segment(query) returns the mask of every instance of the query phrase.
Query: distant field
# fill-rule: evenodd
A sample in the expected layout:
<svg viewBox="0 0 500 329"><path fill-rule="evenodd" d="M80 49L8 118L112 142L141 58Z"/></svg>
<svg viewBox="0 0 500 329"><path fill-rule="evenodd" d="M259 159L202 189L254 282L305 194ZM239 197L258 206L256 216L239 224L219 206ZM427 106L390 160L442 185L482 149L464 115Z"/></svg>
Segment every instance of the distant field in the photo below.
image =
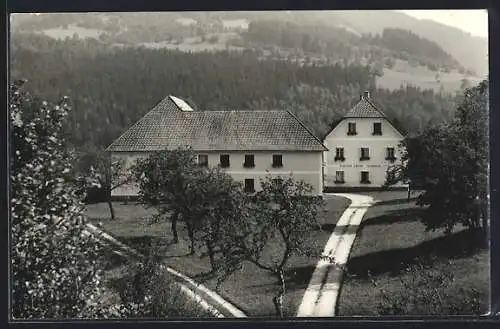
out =
<svg viewBox="0 0 500 329"><path fill-rule="evenodd" d="M97 39L102 34L107 32L97 29L90 29L77 26L73 25L69 25L66 29L62 27L55 28L42 30L40 33L44 34L51 37L55 39L60 39L71 38L76 33L79 38L93 38Z"/></svg>
<svg viewBox="0 0 500 329"><path fill-rule="evenodd" d="M238 51L243 51L245 48L227 45L226 44L227 40L237 37L237 33L228 32L226 33L207 34L205 37L207 39L203 42L201 37L196 37L186 38L180 42L177 43L172 41L154 42L142 43L138 45L140 45L152 49L169 49L182 51L187 52L221 51L225 50ZM212 43L208 41L212 37L216 37L217 41Z"/></svg>
<svg viewBox="0 0 500 329"><path fill-rule="evenodd" d="M394 68L390 69L384 68L384 75L376 80L379 86L380 87L392 90L399 89L402 84L403 86L410 85L417 86L423 89L432 89L437 92L441 89L441 85L444 92L452 92L460 90L461 80L465 78L473 85L479 82L481 78L461 74L455 71L449 73L439 72L439 77L436 79L437 72L432 71L427 68L422 66L412 67L406 62L398 60Z"/></svg>
<svg viewBox="0 0 500 329"><path fill-rule="evenodd" d="M246 19L229 19L225 20L222 20L222 25L223 23L224 28L235 28L248 29L249 23L250 22Z"/></svg>

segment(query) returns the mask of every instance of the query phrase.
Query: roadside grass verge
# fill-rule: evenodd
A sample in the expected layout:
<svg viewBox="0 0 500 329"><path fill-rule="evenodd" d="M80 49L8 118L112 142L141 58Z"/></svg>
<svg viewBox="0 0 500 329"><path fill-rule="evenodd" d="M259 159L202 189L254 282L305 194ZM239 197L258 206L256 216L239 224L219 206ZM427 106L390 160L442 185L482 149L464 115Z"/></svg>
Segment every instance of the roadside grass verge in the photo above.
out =
<svg viewBox="0 0 500 329"><path fill-rule="evenodd" d="M206 279L205 274L211 270L209 259L203 255L203 250L189 256L189 245L184 225L180 222L178 226L180 241L176 244L172 243L171 227L169 221L153 224L149 221L155 211L133 203L125 204L115 201L114 206L117 219L113 221L109 219L109 211L105 203L88 205L86 213L93 224L100 224L102 229L119 240L142 253L146 253L152 248L156 248L163 255L167 265L196 280L205 284L208 288L216 290L221 295L250 316L276 316L272 299L278 287L277 283L271 275L250 263L244 263L242 268L230 276L218 287L215 279ZM293 266L287 274L287 287L284 306L285 316L294 317L318 260L318 257L294 256L290 262ZM350 204L350 200L333 196L325 196L325 207L319 219L323 229L311 233L308 241L316 247L319 256L331 234L339 217ZM282 254L284 246L277 242L266 247L265 257Z"/></svg>
<svg viewBox="0 0 500 329"><path fill-rule="evenodd" d="M423 224L419 220L424 210L412 202L391 202L390 198L383 199L379 195L374 198L384 201L369 208L361 224L359 233L353 246L340 294L337 314L346 316L359 315L423 315L482 314L487 312L489 296L489 251L481 249L478 237L480 233L458 228L449 236L445 236L440 232L426 232Z"/></svg>

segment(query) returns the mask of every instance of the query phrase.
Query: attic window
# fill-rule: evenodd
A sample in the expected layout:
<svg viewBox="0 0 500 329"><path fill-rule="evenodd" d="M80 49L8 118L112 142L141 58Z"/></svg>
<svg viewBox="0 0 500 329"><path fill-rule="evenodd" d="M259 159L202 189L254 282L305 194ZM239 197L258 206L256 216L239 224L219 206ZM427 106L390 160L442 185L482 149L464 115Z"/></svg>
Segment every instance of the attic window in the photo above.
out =
<svg viewBox="0 0 500 329"><path fill-rule="evenodd" d="M187 105L187 102L179 98L174 96L170 96L171 99L181 111L188 112L194 111L188 103Z"/></svg>
<svg viewBox="0 0 500 329"><path fill-rule="evenodd" d="M382 135L382 127L380 122L377 122L373 123L373 135Z"/></svg>
<svg viewBox="0 0 500 329"><path fill-rule="evenodd" d="M348 122L348 130L347 135L357 135L356 128L356 123L354 123L350 122L349 124Z"/></svg>

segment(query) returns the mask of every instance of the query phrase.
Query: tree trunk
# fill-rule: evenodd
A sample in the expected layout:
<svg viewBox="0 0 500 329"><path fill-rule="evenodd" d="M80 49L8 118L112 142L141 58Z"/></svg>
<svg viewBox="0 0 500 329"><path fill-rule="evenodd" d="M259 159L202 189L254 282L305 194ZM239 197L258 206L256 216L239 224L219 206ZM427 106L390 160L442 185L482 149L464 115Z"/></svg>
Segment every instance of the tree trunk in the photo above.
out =
<svg viewBox="0 0 500 329"><path fill-rule="evenodd" d="M407 201L409 204L411 197L411 191L410 193L411 189L410 184L408 184L407 199L408 199Z"/></svg>
<svg viewBox="0 0 500 329"><path fill-rule="evenodd" d="M214 253L212 245L209 240L206 240L207 251L209 256L211 267L214 272L216 270L215 267Z"/></svg>
<svg viewBox="0 0 500 329"><path fill-rule="evenodd" d="M482 223L483 239L484 239L483 243L485 247L488 247L489 243L490 236L488 218L488 202L484 202L482 206L481 205L481 209L480 213L482 218Z"/></svg>
<svg viewBox="0 0 500 329"><path fill-rule="evenodd" d="M179 216L177 212L174 212L174 213L171 219L172 223L171 228L173 236L173 240L174 244L177 244L179 240L178 239L177 225L178 217Z"/></svg>
<svg viewBox="0 0 500 329"><path fill-rule="evenodd" d="M190 251L189 255L193 255L194 253L194 234L193 227L189 220L185 220L188 233L188 234L190 241Z"/></svg>
<svg viewBox="0 0 500 329"><path fill-rule="evenodd" d="M285 293L285 283L283 270L279 270L276 274L279 280L281 286L279 292L277 296L273 297L273 302L275 306L277 316L281 318L284 318L283 309L283 301Z"/></svg>
<svg viewBox="0 0 500 329"><path fill-rule="evenodd" d="M108 194L107 195L107 201L110 212L111 218L111 220L115 220L114 208L113 207L110 193Z"/></svg>

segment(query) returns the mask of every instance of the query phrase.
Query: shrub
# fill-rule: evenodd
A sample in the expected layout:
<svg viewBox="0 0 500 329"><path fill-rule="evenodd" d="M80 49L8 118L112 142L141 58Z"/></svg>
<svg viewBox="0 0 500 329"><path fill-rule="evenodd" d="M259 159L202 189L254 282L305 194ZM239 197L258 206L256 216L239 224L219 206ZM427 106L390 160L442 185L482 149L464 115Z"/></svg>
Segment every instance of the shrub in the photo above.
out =
<svg viewBox="0 0 500 329"><path fill-rule="evenodd" d="M449 270L445 269L441 270L433 269L430 264L419 261L417 264L408 266L402 274L401 285L399 291L390 291L380 290L380 301L377 306L378 313L381 315L449 315L480 314L483 310L481 295L477 289L473 288L456 287L454 283L455 278L453 273Z"/></svg>
<svg viewBox="0 0 500 329"><path fill-rule="evenodd" d="M161 263L160 258L156 253L159 246L153 244L149 246L149 255L145 261L127 268L127 272L124 278L114 281L114 289L120 296L121 302L110 306L105 311L105 317L112 318L189 318L214 317L211 313L201 308L195 301L190 299L182 292L180 287L166 270L165 265Z"/></svg>

